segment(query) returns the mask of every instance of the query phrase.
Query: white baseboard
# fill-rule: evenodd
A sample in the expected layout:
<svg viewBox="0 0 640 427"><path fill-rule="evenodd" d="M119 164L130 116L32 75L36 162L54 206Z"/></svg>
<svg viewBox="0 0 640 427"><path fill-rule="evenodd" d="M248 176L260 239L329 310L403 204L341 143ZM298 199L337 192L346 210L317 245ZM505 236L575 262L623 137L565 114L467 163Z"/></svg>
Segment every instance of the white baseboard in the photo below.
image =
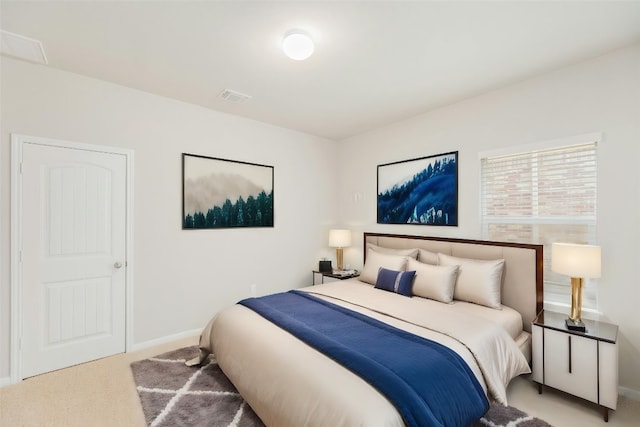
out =
<svg viewBox="0 0 640 427"><path fill-rule="evenodd" d="M11 384L11 377L0 377L0 388L7 386Z"/></svg>
<svg viewBox="0 0 640 427"><path fill-rule="evenodd" d="M619 387L619 394L625 397L633 400L640 401L640 391L624 387Z"/></svg>
<svg viewBox="0 0 640 427"><path fill-rule="evenodd" d="M131 351L136 351L141 350L160 345L187 338L199 336L202 332L202 328L192 330L179 333L146 341L139 343L134 344L130 350Z"/></svg>

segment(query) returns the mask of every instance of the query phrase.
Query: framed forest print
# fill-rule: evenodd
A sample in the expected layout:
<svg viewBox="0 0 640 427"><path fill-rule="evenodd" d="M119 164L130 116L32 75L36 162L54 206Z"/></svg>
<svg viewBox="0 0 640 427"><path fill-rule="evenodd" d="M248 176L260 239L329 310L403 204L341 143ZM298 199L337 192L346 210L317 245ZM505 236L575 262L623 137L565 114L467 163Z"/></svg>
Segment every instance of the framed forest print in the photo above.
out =
<svg viewBox="0 0 640 427"><path fill-rule="evenodd" d="M274 176L274 167L244 162L182 153L182 179L183 189L182 212L182 229L205 229L251 227L274 227L274 202L273 198Z"/></svg>
<svg viewBox="0 0 640 427"><path fill-rule="evenodd" d="M414 224L448 226L458 226L458 151L381 165L377 166L377 222L381 224Z"/></svg>

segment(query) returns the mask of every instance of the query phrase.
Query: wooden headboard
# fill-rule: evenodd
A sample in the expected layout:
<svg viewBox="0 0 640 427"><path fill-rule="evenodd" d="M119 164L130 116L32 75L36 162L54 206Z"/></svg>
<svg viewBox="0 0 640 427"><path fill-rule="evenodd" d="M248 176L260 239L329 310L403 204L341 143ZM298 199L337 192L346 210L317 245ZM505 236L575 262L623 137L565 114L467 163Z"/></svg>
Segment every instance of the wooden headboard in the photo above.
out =
<svg viewBox="0 0 640 427"><path fill-rule="evenodd" d="M364 256L366 262L367 244L369 243L384 247L401 249L412 248L420 248L463 258L468 258L489 260L494 259L505 259L505 264L501 291L502 303L520 312L523 319L523 327L526 331L531 332L531 324L543 307L543 245L447 238L406 235L373 233L364 232Z"/></svg>

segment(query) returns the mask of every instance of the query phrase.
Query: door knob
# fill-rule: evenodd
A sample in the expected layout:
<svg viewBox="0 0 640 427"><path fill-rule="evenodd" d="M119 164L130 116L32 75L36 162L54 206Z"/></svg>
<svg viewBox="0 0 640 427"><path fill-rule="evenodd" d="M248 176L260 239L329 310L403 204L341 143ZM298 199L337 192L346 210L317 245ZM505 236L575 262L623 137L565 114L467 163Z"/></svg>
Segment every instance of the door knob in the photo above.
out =
<svg viewBox="0 0 640 427"><path fill-rule="evenodd" d="M115 268L118 269L122 267L122 263L120 262L115 262L114 265Z"/></svg>

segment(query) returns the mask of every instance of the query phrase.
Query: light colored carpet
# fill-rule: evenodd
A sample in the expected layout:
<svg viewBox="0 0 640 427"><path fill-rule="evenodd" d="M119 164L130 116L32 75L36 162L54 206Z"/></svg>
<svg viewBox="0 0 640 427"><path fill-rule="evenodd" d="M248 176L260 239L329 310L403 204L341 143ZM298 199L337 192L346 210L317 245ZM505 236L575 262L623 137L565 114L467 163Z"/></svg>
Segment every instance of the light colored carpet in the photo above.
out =
<svg viewBox="0 0 640 427"><path fill-rule="evenodd" d="M129 365L134 361L144 359L169 350L196 344L199 338L195 336L129 353L121 354L26 379L17 384L0 388L0 426L25 427L144 427L146 424Z"/></svg>

